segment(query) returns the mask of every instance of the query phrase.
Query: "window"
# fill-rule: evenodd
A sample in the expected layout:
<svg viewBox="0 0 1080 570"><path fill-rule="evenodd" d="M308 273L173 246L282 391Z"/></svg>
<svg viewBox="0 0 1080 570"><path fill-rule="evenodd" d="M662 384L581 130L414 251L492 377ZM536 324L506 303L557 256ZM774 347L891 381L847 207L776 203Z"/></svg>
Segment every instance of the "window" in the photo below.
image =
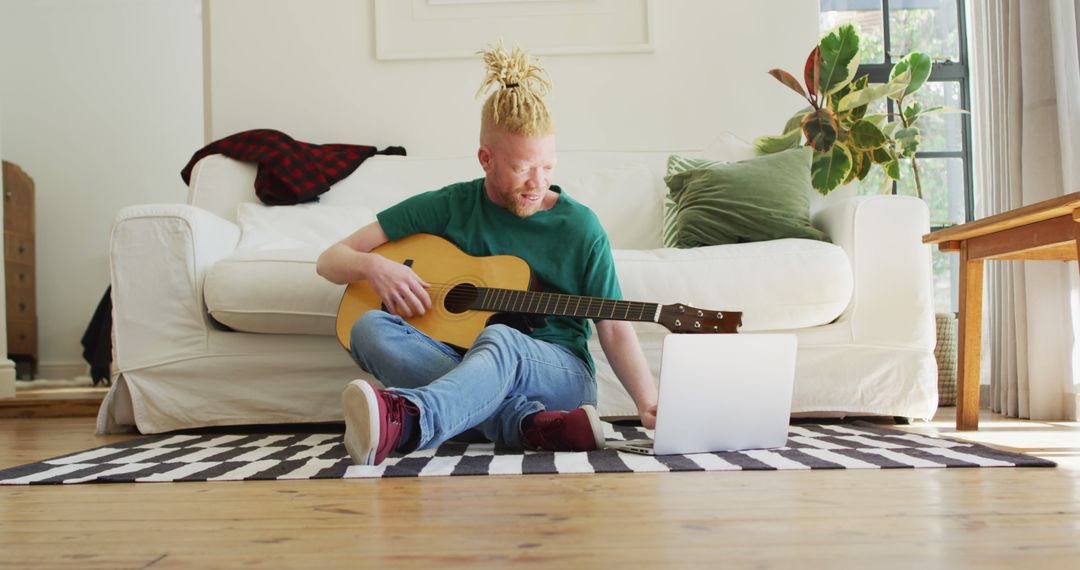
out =
<svg viewBox="0 0 1080 570"><path fill-rule="evenodd" d="M894 64L911 51L920 51L932 57L933 68L927 84L912 96L925 107L940 105L968 110L970 106L969 62L966 40L964 0L820 0L820 27L823 34L842 24L853 23L859 31L861 60L858 75L868 75L871 83L886 83ZM919 120L922 140L915 158L924 198L929 207L933 230L973 219L973 201L970 120L967 114L951 113L928 115ZM958 260L955 255L943 255L935 249L933 255L936 307L939 312L954 312L957 307ZM901 181L888 184L880 168L857 185L859 194L877 194L883 191L906 195L915 195L915 178L910 159L902 163ZM894 102L889 100L887 106L873 112L896 113Z"/></svg>

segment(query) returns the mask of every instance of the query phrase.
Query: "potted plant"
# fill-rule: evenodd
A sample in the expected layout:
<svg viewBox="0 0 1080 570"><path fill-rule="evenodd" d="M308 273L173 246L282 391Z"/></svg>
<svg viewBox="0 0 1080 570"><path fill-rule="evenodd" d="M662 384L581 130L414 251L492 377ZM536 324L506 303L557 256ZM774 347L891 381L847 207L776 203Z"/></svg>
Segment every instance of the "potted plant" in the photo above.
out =
<svg viewBox="0 0 1080 570"><path fill-rule="evenodd" d="M759 154L767 154L798 147L803 144L813 147L812 180L814 187L824 196L842 184L864 179L875 165L880 165L886 174L885 183L900 179L900 160L911 159L918 196L923 198L915 155L921 140L918 119L932 113L959 111L941 106L925 108L910 97L923 86L930 74L932 62L930 57L920 52L909 53L893 67L888 83L870 85L868 76L855 77L860 62L858 33L853 25L846 24L825 35L809 55L804 66L802 83L793 75L781 69L772 69L768 73L804 98L810 104L788 120L781 135L760 137L754 141ZM866 114L869 106L883 98L893 99L899 112L891 117L886 114Z"/></svg>

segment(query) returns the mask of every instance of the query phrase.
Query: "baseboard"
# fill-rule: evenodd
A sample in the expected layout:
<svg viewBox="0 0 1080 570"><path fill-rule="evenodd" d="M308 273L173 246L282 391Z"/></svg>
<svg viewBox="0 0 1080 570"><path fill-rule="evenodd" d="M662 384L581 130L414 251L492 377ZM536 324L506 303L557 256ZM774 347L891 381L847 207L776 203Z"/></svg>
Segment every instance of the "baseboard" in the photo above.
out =
<svg viewBox="0 0 1080 570"><path fill-rule="evenodd" d="M6 358L0 359L0 399L9 399L15 397L15 389L16 371L14 362Z"/></svg>
<svg viewBox="0 0 1080 570"><path fill-rule="evenodd" d="M82 376L89 376L90 372L88 363L39 363L37 373L34 378L53 379L67 379Z"/></svg>

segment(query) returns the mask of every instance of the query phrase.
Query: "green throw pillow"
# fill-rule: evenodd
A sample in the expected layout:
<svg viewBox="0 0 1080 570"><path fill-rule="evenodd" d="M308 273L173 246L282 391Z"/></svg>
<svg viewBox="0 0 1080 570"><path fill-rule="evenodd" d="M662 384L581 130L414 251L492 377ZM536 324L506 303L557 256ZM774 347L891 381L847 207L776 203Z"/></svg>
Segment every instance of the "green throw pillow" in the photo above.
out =
<svg viewBox="0 0 1080 570"><path fill-rule="evenodd" d="M724 161L696 158L683 157L679 155L670 155L667 160L665 178L690 170L726 164ZM669 195L664 195L663 246L671 248L677 247L676 215L676 205Z"/></svg>
<svg viewBox="0 0 1080 570"><path fill-rule="evenodd" d="M804 147L742 161L728 163L671 157L668 164L670 175L665 178L673 206L664 218L671 217L671 225L665 224L665 245L682 248L788 238L801 238L827 241L827 236L810 224L808 195L811 190L811 149ZM673 164L684 171L671 174ZM670 245L667 238L668 228L672 233Z"/></svg>

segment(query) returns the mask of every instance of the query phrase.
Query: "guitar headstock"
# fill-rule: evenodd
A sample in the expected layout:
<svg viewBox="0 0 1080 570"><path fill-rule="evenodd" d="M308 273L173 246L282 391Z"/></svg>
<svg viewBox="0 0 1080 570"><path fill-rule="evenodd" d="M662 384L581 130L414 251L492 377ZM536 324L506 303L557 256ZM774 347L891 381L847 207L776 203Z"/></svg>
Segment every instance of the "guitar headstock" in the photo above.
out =
<svg viewBox="0 0 1080 570"><path fill-rule="evenodd" d="M696 308L681 304L662 305L658 322L673 333L736 333L741 324L742 312L736 311L713 311Z"/></svg>

